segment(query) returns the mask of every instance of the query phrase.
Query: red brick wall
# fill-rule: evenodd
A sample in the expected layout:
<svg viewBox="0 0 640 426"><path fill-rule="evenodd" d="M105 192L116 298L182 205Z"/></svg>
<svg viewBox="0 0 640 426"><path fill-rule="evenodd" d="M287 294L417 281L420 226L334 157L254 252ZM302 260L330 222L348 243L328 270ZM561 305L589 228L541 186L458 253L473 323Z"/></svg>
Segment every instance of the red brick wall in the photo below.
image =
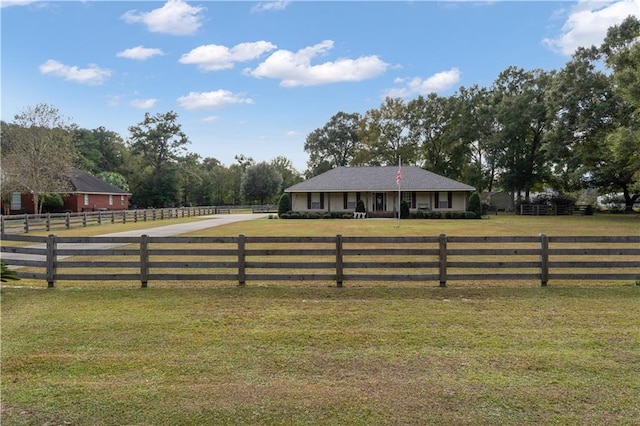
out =
<svg viewBox="0 0 640 426"><path fill-rule="evenodd" d="M64 197L64 210L74 212L90 211L94 209L121 210L128 210L129 196L124 193L122 202L119 194L113 194L113 204L109 205L109 196L104 194L89 194L89 203L85 206L84 199L84 194L71 194ZM33 200L31 194L21 194L21 210L12 210L9 214L34 214Z"/></svg>
<svg viewBox="0 0 640 426"><path fill-rule="evenodd" d="M121 196L115 193L112 197L112 204L109 203L109 195L105 194L88 194L88 204L85 204L85 194L72 194L65 199L65 210L70 210L76 212L97 210L101 209L112 210L124 210L128 208L128 195L123 195L123 201L121 201Z"/></svg>

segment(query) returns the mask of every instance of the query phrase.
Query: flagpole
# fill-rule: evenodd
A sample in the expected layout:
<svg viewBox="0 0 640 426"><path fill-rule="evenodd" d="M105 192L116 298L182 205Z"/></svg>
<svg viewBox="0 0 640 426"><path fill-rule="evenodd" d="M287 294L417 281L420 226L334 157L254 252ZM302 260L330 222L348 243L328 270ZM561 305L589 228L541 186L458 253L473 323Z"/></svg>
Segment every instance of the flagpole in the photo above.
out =
<svg viewBox="0 0 640 426"><path fill-rule="evenodd" d="M401 213L401 182L402 178L401 173L401 159L399 156L399 165L397 174L398 194L398 227L400 227Z"/></svg>

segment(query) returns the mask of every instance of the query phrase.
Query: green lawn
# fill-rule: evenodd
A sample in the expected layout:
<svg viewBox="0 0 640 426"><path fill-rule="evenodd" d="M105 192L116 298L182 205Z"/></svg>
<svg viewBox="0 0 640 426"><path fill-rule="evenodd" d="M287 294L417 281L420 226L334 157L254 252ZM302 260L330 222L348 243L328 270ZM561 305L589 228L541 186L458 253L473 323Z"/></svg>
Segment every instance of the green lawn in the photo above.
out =
<svg viewBox="0 0 640 426"><path fill-rule="evenodd" d="M118 289L73 286L51 289L4 286L1 291L2 351L2 425L249 425L379 425L390 424L494 425L501 424L637 425L640 415L640 287L628 282L615 286L490 287L486 288L362 285L339 289L330 284L314 287L279 285L238 287ZM638 215L552 218L525 218L503 215L480 221L414 221L354 220L261 220L214 228L198 235L438 235L538 235L637 235Z"/></svg>

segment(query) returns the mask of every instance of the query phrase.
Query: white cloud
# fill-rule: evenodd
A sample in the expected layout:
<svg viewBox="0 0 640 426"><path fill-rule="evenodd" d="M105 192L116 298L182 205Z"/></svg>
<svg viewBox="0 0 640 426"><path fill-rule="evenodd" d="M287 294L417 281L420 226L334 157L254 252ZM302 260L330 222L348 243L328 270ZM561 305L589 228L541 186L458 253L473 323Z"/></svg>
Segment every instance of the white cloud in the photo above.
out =
<svg viewBox="0 0 640 426"><path fill-rule="evenodd" d="M25 6L34 3L35 3L39 0L1 0L0 3L0 7L5 8L5 7L16 6Z"/></svg>
<svg viewBox="0 0 640 426"><path fill-rule="evenodd" d="M252 60L257 58L266 52L276 49L277 46L269 42L263 41L253 42L241 43L231 48L225 46L212 44L200 46L181 56L179 62L185 64L192 64L197 65L199 69L206 71L213 71L233 68L234 63Z"/></svg>
<svg viewBox="0 0 640 426"><path fill-rule="evenodd" d="M142 12L135 10L128 11L120 17L127 23L144 23L150 32L168 33L174 35L190 35L195 33L201 27L203 18L202 13L206 8L200 7L194 7L181 0L168 0L161 8L155 9L150 12Z"/></svg>
<svg viewBox="0 0 640 426"><path fill-rule="evenodd" d="M145 60L154 56L160 55L164 54L162 50L157 48L146 48L141 45L136 47L127 49L117 53L115 56L129 59L140 60Z"/></svg>
<svg viewBox="0 0 640 426"><path fill-rule="evenodd" d="M640 0L622 0L613 2L597 2L591 1L579 2L571 11L562 29L562 34L556 38L546 38L542 42L552 50L568 55L573 54L578 47L599 46L603 41L609 28L620 23L630 15L640 16Z"/></svg>
<svg viewBox="0 0 640 426"><path fill-rule="evenodd" d="M404 84L405 87L389 89L382 97L405 98L410 96L421 95L425 96L431 93L438 93L450 89L460 81L461 77L461 73L456 67L449 70L437 73L428 78L424 79L417 77L410 79L406 79L398 78L394 79L394 83L399 84Z"/></svg>
<svg viewBox="0 0 640 426"><path fill-rule="evenodd" d="M280 1L273 1L261 2L251 8L251 13L257 13L261 12L270 11L284 10L288 6L290 2L285 0Z"/></svg>
<svg viewBox="0 0 640 426"><path fill-rule="evenodd" d="M227 105L244 103L248 104L252 104L255 102L250 98L245 97L241 94L235 94L227 90L215 90L217 91L205 92L190 92L188 95L180 97L177 100L180 106L188 110L210 108L219 108Z"/></svg>
<svg viewBox="0 0 640 426"><path fill-rule="evenodd" d="M331 83L360 81L373 78L385 72L389 65L376 56L363 56L356 59L341 59L316 65L311 65L311 60L318 55L323 55L333 48L333 41L327 40L315 45L301 49L295 53L287 50L279 50L270 55L266 60L253 70L244 70L247 74L259 78L265 77L281 79L280 85L284 87L311 86Z"/></svg>
<svg viewBox="0 0 640 426"><path fill-rule="evenodd" d="M90 64L88 68L79 68L75 66L71 66L65 65L55 60L50 59L39 66L39 69L42 74L50 74L64 79L68 81L72 81L77 83L89 85L102 85L112 73L110 69L103 69L94 64Z"/></svg>
<svg viewBox="0 0 640 426"><path fill-rule="evenodd" d="M286 136L290 136L292 137L300 135L300 132L295 130L291 130L286 132Z"/></svg>
<svg viewBox="0 0 640 426"><path fill-rule="evenodd" d="M140 109L147 109L151 108L156 105L156 104L158 100L156 99L150 98L152 99L135 99L133 100L129 103L132 107Z"/></svg>
<svg viewBox="0 0 640 426"><path fill-rule="evenodd" d="M218 116L210 116L203 118L202 121L207 122L215 122L219 121L220 117Z"/></svg>

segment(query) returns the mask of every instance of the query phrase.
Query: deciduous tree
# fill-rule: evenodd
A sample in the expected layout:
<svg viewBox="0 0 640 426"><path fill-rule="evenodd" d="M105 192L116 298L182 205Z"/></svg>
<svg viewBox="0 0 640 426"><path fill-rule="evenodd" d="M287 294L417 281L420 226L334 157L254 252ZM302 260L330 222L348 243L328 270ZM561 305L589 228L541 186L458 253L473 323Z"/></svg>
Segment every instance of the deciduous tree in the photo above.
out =
<svg viewBox="0 0 640 426"><path fill-rule="evenodd" d="M181 129L181 125L177 122L178 116L174 111L169 112L152 115L146 113L143 121L137 125L129 127L130 137L128 143L133 152L141 157L144 164L150 166L151 175L142 180L141 193L136 197L136 201L144 197L144 203L150 206L163 207L172 205L179 202L179 188L175 164L181 153L186 151L186 145L190 142Z"/></svg>
<svg viewBox="0 0 640 426"><path fill-rule="evenodd" d="M242 179L242 192L244 200L251 203L256 202L263 204L266 202L272 202L281 191L282 181L282 176L273 166L266 162L262 162L247 168Z"/></svg>
<svg viewBox="0 0 640 426"><path fill-rule="evenodd" d="M309 159L307 163L308 168L307 175L311 177L337 167L349 165L353 158L359 145L359 138L358 134L360 118L360 114L356 113L349 114L341 111L333 116L323 127L315 130L307 136L304 146L304 151L309 154Z"/></svg>
<svg viewBox="0 0 640 426"><path fill-rule="evenodd" d="M28 107L14 116L13 124L2 126L2 167L3 181L11 182L12 187L31 193L35 212L41 213L43 197L50 193L63 193L70 189L67 172L73 164L77 153L73 144L72 133L75 126L71 124L69 119L62 117L57 109L47 104L39 104L33 107Z"/></svg>

